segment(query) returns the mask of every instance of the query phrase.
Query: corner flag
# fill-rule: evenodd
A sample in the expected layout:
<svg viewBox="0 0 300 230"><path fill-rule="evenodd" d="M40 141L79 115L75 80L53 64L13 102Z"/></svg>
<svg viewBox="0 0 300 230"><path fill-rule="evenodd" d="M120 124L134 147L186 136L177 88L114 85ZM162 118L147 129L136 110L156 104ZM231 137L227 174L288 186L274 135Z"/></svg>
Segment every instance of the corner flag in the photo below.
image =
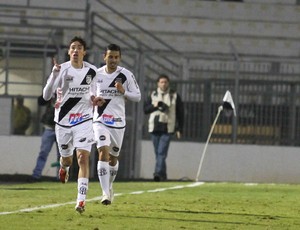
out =
<svg viewBox="0 0 300 230"><path fill-rule="evenodd" d="M230 111L233 111L234 116L236 116L236 112L235 107L231 94L229 90L227 90L224 96L223 101L223 109L228 112L228 110L230 114Z"/></svg>
<svg viewBox="0 0 300 230"><path fill-rule="evenodd" d="M218 108L218 112L214 121L211 127L206 143L203 150L199 165L198 170L196 177L196 181L199 181L200 174L202 166L208 145L209 142L215 126L219 116L221 112L221 111L225 110L224 111L227 116L230 116L232 113L233 111L234 116L236 116L236 112L235 107L231 94L229 90L227 90L224 96L223 101L223 105L220 105Z"/></svg>

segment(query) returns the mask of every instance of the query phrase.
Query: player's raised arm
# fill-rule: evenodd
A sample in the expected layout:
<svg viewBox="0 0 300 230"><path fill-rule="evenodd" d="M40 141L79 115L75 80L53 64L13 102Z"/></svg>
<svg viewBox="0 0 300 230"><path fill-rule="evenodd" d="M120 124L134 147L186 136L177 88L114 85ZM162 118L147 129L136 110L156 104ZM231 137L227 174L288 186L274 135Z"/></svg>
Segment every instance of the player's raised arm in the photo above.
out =
<svg viewBox="0 0 300 230"><path fill-rule="evenodd" d="M53 57L53 65L54 63L53 70L51 71L55 72L59 72L61 68L61 65L58 64L56 59L57 58Z"/></svg>
<svg viewBox="0 0 300 230"><path fill-rule="evenodd" d="M55 58L53 58L53 62L54 66L53 65L52 71L49 77L48 78L46 85L43 90L43 98L47 101L51 99L55 90L53 86L54 86L54 83L58 76L61 68L61 65L58 64Z"/></svg>

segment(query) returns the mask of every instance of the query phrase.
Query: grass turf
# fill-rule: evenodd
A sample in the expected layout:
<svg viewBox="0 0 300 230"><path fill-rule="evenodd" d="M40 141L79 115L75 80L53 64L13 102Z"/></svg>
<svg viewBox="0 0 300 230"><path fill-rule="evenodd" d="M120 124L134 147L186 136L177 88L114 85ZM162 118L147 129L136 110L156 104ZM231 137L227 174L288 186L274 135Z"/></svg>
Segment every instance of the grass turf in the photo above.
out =
<svg viewBox="0 0 300 230"><path fill-rule="evenodd" d="M299 185L283 185L267 184L249 185L234 183L205 183L199 186L189 187L194 182L165 182L161 183L149 182L115 182L114 187L116 195L115 200L111 206L104 206L99 202L100 192L99 182L91 182L89 186L88 199L85 212L81 215L74 211L77 189L77 184L74 182L63 184L56 182L43 182L39 183L0 184L0 196L2 200L0 208L0 217L1 229L11 230L28 229L34 230L49 229L54 230L67 229L88 229L92 230L109 229L115 230L120 229L196 229L300 229L299 211L300 207ZM28 211L17 212L24 209ZM58 205L50 207L46 205Z"/></svg>

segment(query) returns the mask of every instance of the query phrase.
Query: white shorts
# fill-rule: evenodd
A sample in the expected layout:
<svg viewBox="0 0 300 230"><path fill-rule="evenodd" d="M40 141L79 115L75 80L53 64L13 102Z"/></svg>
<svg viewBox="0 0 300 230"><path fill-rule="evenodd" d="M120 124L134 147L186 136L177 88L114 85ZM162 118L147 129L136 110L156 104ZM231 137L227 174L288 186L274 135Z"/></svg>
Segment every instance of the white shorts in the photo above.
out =
<svg viewBox="0 0 300 230"><path fill-rule="evenodd" d="M118 157L121 149L124 135L125 131L125 128L119 129L115 128L111 128L104 125L102 123L96 122L97 123L93 123L93 127L95 136L95 140L97 144L97 149L103 146L110 146L110 154L116 157Z"/></svg>
<svg viewBox="0 0 300 230"><path fill-rule="evenodd" d="M91 148L93 143L95 143L94 138L92 124L92 119L81 124L71 127L64 127L57 125L55 127L56 137L59 149L60 155L64 157L72 156L75 148L85 150L91 152Z"/></svg>

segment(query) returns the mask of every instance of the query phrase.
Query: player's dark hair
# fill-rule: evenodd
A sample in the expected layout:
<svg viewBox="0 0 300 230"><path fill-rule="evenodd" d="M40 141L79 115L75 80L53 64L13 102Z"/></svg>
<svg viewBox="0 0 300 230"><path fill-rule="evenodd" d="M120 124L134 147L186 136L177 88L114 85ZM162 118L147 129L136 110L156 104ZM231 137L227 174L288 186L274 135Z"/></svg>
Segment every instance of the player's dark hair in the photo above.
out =
<svg viewBox="0 0 300 230"><path fill-rule="evenodd" d="M169 77L165 74L160 74L157 79L157 82L161 81L159 80L161 79L165 79L169 82L170 81Z"/></svg>
<svg viewBox="0 0 300 230"><path fill-rule="evenodd" d="M119 51L121 57L121 50L120 46L119 46L115 44L110 44L106 47L105 54L108 50L113 51Z"/></svg>
<svg viewBox="0 0 300 230"><path fill-rule="evenodd" d="M86 42L80 37L76 36L70 41L69 45L69 47L72 43L77 41L78 42L83 46L83 47L85 51L87 47L86 46Z"/></svg>

